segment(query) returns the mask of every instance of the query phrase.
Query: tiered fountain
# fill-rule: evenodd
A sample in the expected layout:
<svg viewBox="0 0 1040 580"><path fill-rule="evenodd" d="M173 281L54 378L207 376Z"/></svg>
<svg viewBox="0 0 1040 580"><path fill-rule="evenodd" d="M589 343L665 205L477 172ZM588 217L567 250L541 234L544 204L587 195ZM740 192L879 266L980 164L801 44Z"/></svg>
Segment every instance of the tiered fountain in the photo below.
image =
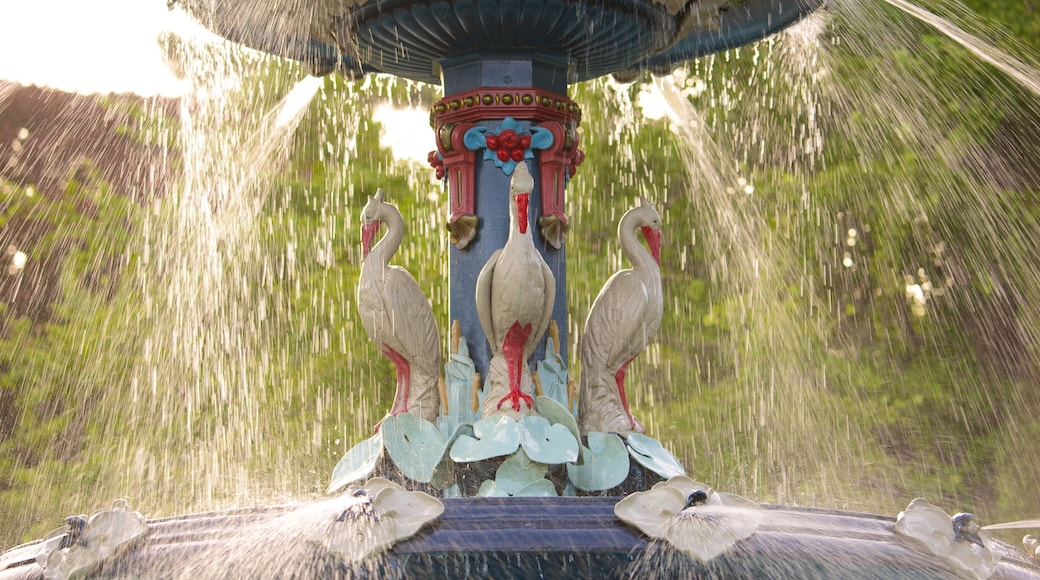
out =
<svg viewBox="0 0 1040 580"><path fill-rule="evenodd" d="M443 86L445 96L430 111L436 139L430 161L449 192L451 354L443 366L438 325L419 287L405 270L388 265L407 227L389 198L377 193L363 210L365 258L358 289L359 315L369 335L398 370L398 397L372 437L351 449L332 473L331 500L302 507L259 508L146 521L125 504L68 521L68 526L44 541L16 548L0 557L0 578L62 577L84 571L104 576L346 576L369 574L503 577L652 574L757 577L952 577L1037 577L1040 571L1021 555L990 539L969 514L950 515L923 501L914 502L898 519L840 512L763 506L687 479L682 465L645 431L628 406L624 384L625 369L654 336L664 309L658 265L661 219L653 205L642 199L621 218L618 236L633 266L611 278L592 307L581 341L581 384L568 376L565 252L570 226L564 203L566 186L584 160L578 137L581 107L567 96L568 85L609 74L625 80L644 70L665 71L684 61L766 37L820 8L824 0L503 0L251 2L181 0L206 26L237 43L302 62L317 74L339 73L351 78L378 72ZM381 223L389 232L373 248Z"/></svg>

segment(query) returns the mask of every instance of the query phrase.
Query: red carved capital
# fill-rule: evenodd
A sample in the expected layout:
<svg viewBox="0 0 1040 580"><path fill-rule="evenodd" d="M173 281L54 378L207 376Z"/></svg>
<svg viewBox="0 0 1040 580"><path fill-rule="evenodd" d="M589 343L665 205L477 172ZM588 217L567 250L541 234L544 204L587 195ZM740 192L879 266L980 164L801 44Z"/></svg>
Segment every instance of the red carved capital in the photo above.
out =
<svg viewBox="0 0 1040 580"><path fill-rule="evenodd" d="M577 104L565 95L533 88L514 89L510 88L482 88L448 96L436 103L431 112L432 123L435 128L451 122L476 122L509 118L540 122L545 121L554 121L569 125L580 123L581 111Z"/></svg>
<svg viewBox="0 0 1040 580"><path fill-rule="evenodd" d="M466 247L476 234L478 222L475 212L475 165L476 153L466 148L462 141L466 131L475 125L468 123L453 123L437 126L437 147L443 162L449 190L449 211L448 228L451 233L452 242L460 249Z"/></svg>
<svg viewBox="0 0 1040 580"><path fill-rule="evenodd" d="M565 189L566 183L583 159L584 155L578 148L578 136L574 126L551 121L539 124L553 134L554 139L552 147L541 151L539 160L542 207L543 216L539 220L543 237L557 249L561 248L568 225L568 219L565 213Z"/></svg>

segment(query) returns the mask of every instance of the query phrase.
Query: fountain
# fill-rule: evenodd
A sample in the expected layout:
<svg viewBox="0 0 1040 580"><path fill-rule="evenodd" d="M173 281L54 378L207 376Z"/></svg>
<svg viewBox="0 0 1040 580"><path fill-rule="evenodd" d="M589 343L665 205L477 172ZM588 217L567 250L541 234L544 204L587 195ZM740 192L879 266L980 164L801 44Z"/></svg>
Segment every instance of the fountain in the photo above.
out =
<svg viewBox="0 0 1040 580"><path fill-rule="evenodd" d="M923 576L1035 577L1038 569L1026 557L993 540L968 517L915 502L894 523L892 518L816 509L763 506L685 477L685 470L632 413L623 384L628 364L645 348L661 323L661 275L654 231L674 231L650 201L640 200L625 216L619 234L641 282L636 291L619 271L592 306L583 335L581 395L568 385L568 351L574 327L567 313L566 241L580 231L566 215L565 188L582 168L581 108L567 96L569 85L608 74L629 81L645 70L664 73L690 59L752 42L793 24L823 5L815 1L607 2L317 2L303 9L295 3L181 3L211 29L236 42L303 63L314 74L338 73L352 80L374 72L442 84L445 95L430 111L436 139L430 160L448 195L451 345L446 382L440 375L438 324L422 295L391 304L390 274L365 275L381 259L384 273L403 233L392 193L375 195L362 213L366 247L357 302L366 333L396 368L399 395L374 436L349 450L333 474L329 491L351 490L332 499L301 506L243 509L152 520L146 523L125 504L74 519L47 540L14 549L0 557L0 577L56 577L82 570L113 576L136 576L174 565L174 575L203 574L344 576L371 572L398 575L522 575L670 573L674 575L828 577L915 574ZM692 116L682 95L666 82L658 85L672 111ZM631 323L606 313L633 304L635 296L651 296ZM629 330L631 349L610 350L609 331ZM633 254L639 229L650 247L639 263ZM385 239L368 253L380 222L391 224ZM471 391L481 412L458 410ZM596 367L609 381L586 383ZM421 330L404 329L419 321L433 321ZM495 288L520 290L503 298Z"/></svg>

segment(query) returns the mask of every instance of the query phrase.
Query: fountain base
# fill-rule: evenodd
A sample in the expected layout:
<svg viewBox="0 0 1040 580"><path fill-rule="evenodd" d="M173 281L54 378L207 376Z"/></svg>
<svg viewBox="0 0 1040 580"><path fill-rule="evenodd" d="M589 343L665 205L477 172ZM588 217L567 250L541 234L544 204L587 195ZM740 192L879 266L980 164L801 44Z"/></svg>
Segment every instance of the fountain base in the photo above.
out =
<svg viewBox="0 0 1040 580"><path fill-rule="evenodd" d="M764 505L759 531L708 563L694 560L660 543L650 541L614 516L615 497L577 498L445 498L443 515L415 536L353 568L314 540L341 497L313 504L254 508L195 514L148 521L149 533L140 543L105 562L91 577L247 577L342 578L375 574L381 577L591 577L616 578L644 575L697 577L844 578L947 578L959 576L959 572L915 542L894 532L895 518L866 514ZM0 554L0 580L44 578L44 570L35 560L43 542L33 542ZM995 543L1001 560L991 578L1040 578L1040 566L1005 544Z"/></svg>

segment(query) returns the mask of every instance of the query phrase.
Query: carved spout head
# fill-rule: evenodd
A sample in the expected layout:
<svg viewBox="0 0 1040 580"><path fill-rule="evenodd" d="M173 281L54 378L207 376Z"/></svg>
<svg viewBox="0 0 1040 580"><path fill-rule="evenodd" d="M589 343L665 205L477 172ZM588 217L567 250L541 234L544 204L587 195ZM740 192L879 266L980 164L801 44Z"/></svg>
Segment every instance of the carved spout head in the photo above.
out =
<svg viewBox="0 0 1040 580"><path fill-rule="evenodd" d="M384 194L383 190L379 189L375 196L370 197L362 211L361 219L362 221L362 243L363 259L367 257L371 250L376 236L380 228L382 222L381 218Z"/></svg>
<svg viewBox="0 0 1040 580"><path fill-rule="evenodd" d="M517 209L517 217L519 228L521 234L526 234L529 223L529 216L528 212L529 202L529 197L534 188L534 182L533 178L530 174L525 162L519 162L516 167L513 174L510 186L510 196L515 201Z"/></svg>
<svg viewBox="0 0 1040 580"><path fill-rule="evenodd" d="M648 201L644 197L639 197L639 208L641 208L641 219L640 230L647 243L650 252L655 261L660 265L660 255L662 242L661 229L662 220L655 207Z"/></svg>

